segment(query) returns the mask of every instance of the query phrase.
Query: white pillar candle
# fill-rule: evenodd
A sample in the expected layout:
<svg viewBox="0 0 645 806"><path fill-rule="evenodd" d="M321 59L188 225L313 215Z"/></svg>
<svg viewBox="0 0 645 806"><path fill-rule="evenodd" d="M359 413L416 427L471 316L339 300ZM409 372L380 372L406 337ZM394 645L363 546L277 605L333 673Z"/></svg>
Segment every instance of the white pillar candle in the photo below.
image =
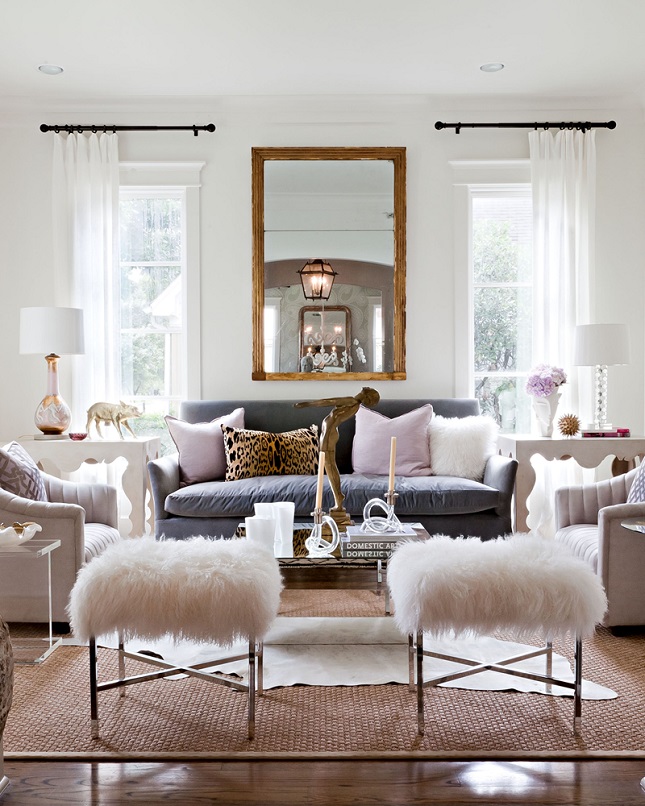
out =
<svg viewBox="0 0 645 806"><path fill-rule="evenodd" d="M389 483L388 490L392 492L395 488L394 486L395 472L396 450L396 437L392 436L391 439L390 462L389 469Z"/></svg>
<svg viewBox="0 0 645 806"><path fill-rule="evenodd" d="M250 516L245 518L245 525L246 537L260 548L267 550L273 555L278 556L275 552L275 521L267 518L261 518L257 516Z"/></svg>
<svg viewBox="0 0 645 806"><path fill-rule="evenodd" d="M324 475L325 455L322 451L319 455L319 464L317 484L315 508L320 510L322 507L323 483Z"/></svg>

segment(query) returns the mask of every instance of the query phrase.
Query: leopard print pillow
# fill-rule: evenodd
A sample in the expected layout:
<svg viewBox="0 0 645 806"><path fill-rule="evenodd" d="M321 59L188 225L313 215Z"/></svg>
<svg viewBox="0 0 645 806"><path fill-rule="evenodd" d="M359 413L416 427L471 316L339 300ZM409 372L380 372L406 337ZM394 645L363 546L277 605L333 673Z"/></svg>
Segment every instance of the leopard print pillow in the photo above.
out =
<svg viewBox="0 0 645 806"><path fill-rule="evenodd" d="M312 425L308 428L303 428L281 433L248 430L222 425L226 458L226 471L225 480L230 481L261 476L280 475L316 475L318 471L319 448L318 425Z"/></svg>

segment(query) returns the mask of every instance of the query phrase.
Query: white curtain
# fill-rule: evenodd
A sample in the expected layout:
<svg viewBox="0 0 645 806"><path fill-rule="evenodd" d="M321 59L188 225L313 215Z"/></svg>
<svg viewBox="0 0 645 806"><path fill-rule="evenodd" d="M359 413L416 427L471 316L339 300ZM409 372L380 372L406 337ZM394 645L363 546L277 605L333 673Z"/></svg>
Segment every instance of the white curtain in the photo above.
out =
<svg viewBox="0 0 645 806"><path fill-rule="evenodd" d="M54 260L61 303L83 308L85 327L85 355L68 358L73 367L71 388L72 430L85 431L87 410L94 402L118 400L118 311L115 305L118 286L118 221L119 175L118 140L116 134L55 134L53 172L54 224ZM120 481L127 462L120 458L110 464L83 464L79 470L62 475L78 481L110 483L118 488L120 497L119 512L128 511Z"/></svg>
<svg viewBox="0 0 645 806"><path fill-rule="evenodd" d="M544 130L529 132L534 228L534 324L533 349L534 363L552 364L564 368L567 376L556 419L564 413L578 414L584 422L591 418L592 397L588 379L578 380L579 369L572 365L575 325L589 322L591 280L593 276L596 160L594 131L560 130L556 134ZM553 500L556 487L582 482L582 472L573 461L547 463L537 457L534 461L537 478L529 506L530 511L529 528L546 535L553 534ZM560 436L556 425L553 436Z"/></svg>
<svg viewBox="0 0 645 806"><path fill-rule="evenodd" d="M53 178L54 204L55 262L58 284L71 305L84 309L86 354L74 359L73 368L71 408L73 417L72 430L84 431L86 411L92 403L102 400L113 400L118 396L117 377L117 326L114 290L118 281L117 267L119 170L117 134L80 134L54 135L54 171Z"/></svg>

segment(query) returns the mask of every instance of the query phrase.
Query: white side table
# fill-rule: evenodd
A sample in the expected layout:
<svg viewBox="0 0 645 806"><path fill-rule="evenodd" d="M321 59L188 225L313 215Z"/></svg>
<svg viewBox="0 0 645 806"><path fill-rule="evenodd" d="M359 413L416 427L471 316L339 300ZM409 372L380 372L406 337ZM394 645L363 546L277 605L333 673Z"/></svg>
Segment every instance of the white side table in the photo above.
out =
<svg viewBox="0 0 645 806"><path fill-rule="evenodd" d="M12 638L12 645L14 652L14 663L31 665L41 663L61 644L62 638L53 639L52 616L52 587L51 564L51 552L60 547L61 543L60 539L52 540L39 540L33 539L19 545L9 546L0 546L0 563L18 559L25 560L33 560L46 556L48 565L48 615L49 637L48 644L43 651L42 641L25 638Z"/></svg>
<svg viewBox="0 0 645 806"><path fill-rule="evenodd" d="M145 437L145 438L113 439L87 438L81 441L74 441L70 439L40 440L32 438L21 439L20 443L44 471L60 477L62 472L71 472L77 470L83 462L92 463L104 462L109 464L121 457L126 459L127 465L122 478L122 490L132 506L129 518L119 512L120 532L125 536L140 536L153 531L154 512L147 468L148 461L159 457L160 437Z"/></svg>
<svg viewBox="0 0 645 806"><path fill-rule="evenodd" d="M583 468L596 468L606 457L613 456L620 460L632 463L634 459L645 456L645 437L607 438L552 438L513 434L499 434L497 441L498 450L501 455L516 459L518 463L514 499L514 517L515 531L528 532L527 520L529 512L527 502L536 480L536 475L531 463L531 457L537 454L548 460L561 460L572 458Z"/></svg>

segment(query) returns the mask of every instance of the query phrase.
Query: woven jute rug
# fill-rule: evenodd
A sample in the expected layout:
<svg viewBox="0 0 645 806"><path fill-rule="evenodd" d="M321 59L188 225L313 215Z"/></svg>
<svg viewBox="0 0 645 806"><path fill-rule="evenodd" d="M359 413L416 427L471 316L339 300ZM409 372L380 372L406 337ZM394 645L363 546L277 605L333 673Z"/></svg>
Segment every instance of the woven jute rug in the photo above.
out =
<svg viewBox="0 0 645 806"><path fill-rule="evenodd" d="M4 735L5 756L11 759L60 758L115 759L372 758L501 758L508 759L600 757L645 758L645 632L617 637L602 628L584 644L583 675L618 692L617 700L584 701L582 732L577 738L572 732L572 699L506 691L473 691L437 688L425 692L426 735L417 737L414 694L404 685L338 687L300 686L272 689L257 701L255 740L246 738L246 696L232 690L192 678L173 681L155 681L128 688L124 699L117 690L100 693L101 739L90 739L87 648L62 645L39 667L16 667L13 705ZM382 616L384 600L370 591L284 591L281 616ZM100 656L101 676L117 677L116 651L103 649ZM129 661L128 671L148 671L151 667ZM571 647L562 642L555 650L571 659Z"/></svg>

